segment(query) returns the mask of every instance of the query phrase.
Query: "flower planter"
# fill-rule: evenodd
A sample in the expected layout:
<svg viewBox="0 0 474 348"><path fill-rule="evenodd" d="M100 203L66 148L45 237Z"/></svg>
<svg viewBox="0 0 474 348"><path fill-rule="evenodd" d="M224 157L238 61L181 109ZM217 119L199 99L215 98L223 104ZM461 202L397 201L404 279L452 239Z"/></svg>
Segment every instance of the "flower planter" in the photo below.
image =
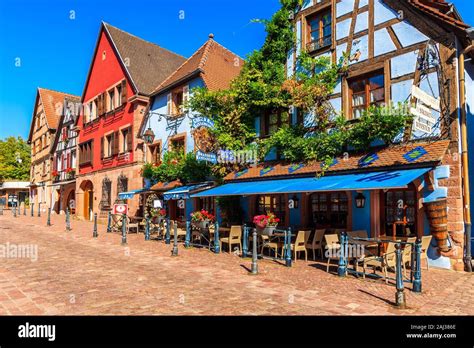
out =
<svg viewBox="0 0 474 348"><path fill-rule="evenodd" d="M201 229L207 229L209 226L210 222L211 221L208 220L204 221L194 222L194 226Z"/></svg>
<svg viewBox="0 0 474 348"><path fill-rule="evenodd" d="M261 235L272 236L274 232L277 227L278 226L268 226L264 228L258 227L257 225L256 230L257 228L257 233Z"/></svg>

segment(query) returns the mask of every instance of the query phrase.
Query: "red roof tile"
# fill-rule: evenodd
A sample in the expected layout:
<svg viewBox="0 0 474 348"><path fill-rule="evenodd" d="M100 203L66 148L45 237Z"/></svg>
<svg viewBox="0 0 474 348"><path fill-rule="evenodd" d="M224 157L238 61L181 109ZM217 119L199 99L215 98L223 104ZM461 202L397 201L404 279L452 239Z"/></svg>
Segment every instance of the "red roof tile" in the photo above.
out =
<svg viewBox="0 0 474 348"><path fill-rule="evenodd" d="M210 39L203 45L187 60L156 88L153 94L156 94L170 87L174 84L197 73L200 73L208 90L220 90L228 88L231 82L239 73L244 63L241 58L218 43L210 35Z"/></svg>
<svg viewBox="0 0 474 348"><path fill-rule="evenodd" d="M449 140L444 140L433 142L424 142L394 145L372 152L377 154L378 159L369 165L363 167L359 165L359 161L370 153L360 154L352 154L345 158L337 158L337 163L330 167L327 172L363 171L381 169L391 167L403 167L426 164L427 165L441 161L446 152L449 145ZM251 167L239 173L235 172L229 174L225 177L225 181L234 181L254 179L264 179L294 175L314 175L321 171L321 162L315 162L300 166L286 163L262 163L255 167ZM426 150L426 154L409 163L403 156L410 151L418 147L422 147ZM272 169L266 174L261 175L261 170Z"/></svg>

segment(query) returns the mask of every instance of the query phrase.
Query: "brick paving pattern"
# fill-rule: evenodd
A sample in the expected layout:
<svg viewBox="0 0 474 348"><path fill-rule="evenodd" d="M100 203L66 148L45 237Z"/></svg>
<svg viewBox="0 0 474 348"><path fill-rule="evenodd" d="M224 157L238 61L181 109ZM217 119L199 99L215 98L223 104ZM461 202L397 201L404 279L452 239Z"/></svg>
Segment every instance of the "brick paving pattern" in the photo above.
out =
<svg viewBox="0 0 474 348"><path fill-rule="evenodd" d="M259 261L259 276L249 276L250 261L226 252L216 255L205 249L186 249L180 244L178 257L171 257L172 246L156 240L144 241L143 234L128 234L128 246L122 246L120 233L106 233L106 226L98 225L99 239L92 238L92 223L72 220L72 231L66 233L64 216L52 216L52 227L46 227L46 217L21 216L14 219L9 211L0 216L0 244L34 244L38 246L38 261L22 258L4 258L0 265L0 315L202 315L474 315L474 279L472 274L435 269L423 270L423 294L415 294L410 290L411 284L406 291L408 309L401 310L394 307L395 287L380 280L358 279L353 276L340 278L335 274L337 267L331 267L332 273L326 273L324 263L298 261L291 269L273 260Z"/></svg>

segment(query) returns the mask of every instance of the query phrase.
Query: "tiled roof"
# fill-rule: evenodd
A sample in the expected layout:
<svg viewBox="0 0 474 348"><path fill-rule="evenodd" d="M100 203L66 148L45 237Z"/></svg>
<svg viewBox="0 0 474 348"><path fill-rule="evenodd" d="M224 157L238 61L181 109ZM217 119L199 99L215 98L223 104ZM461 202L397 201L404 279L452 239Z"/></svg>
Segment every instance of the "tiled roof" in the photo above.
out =
<svg viewBox="0 0 474 348"><path fill-rule="evenodd" d="M164 191L170 190L175 188L178 187L182 186L182 184L179 180L175 180L175 181L168 182L166 183L160 182L154 185L150 188L150 190L163 192Z"/></svg>
<svg viewBox="0 0 474 348"><path fill-rule="evenodd" d="M178 68L186 59L186 58L152 43L130 34L107 23L103 23L122 59L123 60L127 59L127 64L123 62L139 92L146 95L151 94L155 87L159 84Z"/></svg>
<svg viewBox="0 0 474 348"><path fill-rule="evenodd" d="M219 90L228 88L231 82L239 73L244 63L241 58L218 43L214 40L211 34L209 40L203 45L187 60L156 88L153 94L156 94L170 87L177 82L186 78L198 72L200 72L206 86L210 90Z"/></svg>
<svg viewBox="0 0 474 348"><path fill-rule="evenodd" d="M412 5L430 15L438 18L449 24L454 26L460 29L464 30L470 27L470 26L462 21L451 8L452 4L447 2L443 0L408 0Z"/></svg>
<svg viewBox="0 0 474 348"><path fill-rule="evenodd" d="M57 91L47 89L43 88L38 88L38 91L44 110L48 127L48 128L52 129L56 129L59 123L60 118L62 114L62 109L65 97L67 97L73 101L80 101L80 97L73 95ZM61 108L59 113L57 108L60 103Z"/></svg>
<svg viewBox="0 0 474 348"><path fill-rule="evenodd" d="M28 137L28 141L31 141L32 133L33 135L34 122L36 114L36 107L39 99L42 103L45 115L47 127L50 129L57 129L62 113L63 109L62 109L64 101L66 97L72 101L80 102L81 98L77 96L61 92L43 88L38 88L37 95L34 108L30 126L30 131ZM60 108L58 113L57 106L61 107Z"/></svg>
<svg viewBox="0 0 474 348"><path fill-rule="evenodd" d="M338 172L374 170L391 167L400 167L427 165L441 161L446 152L449 145L449 140L442 140L440 141L411 143L386 147L370 153L358 154L352 154L344 158L337 158L327 172ZM234 181L254 179L264 179L294 175L314 175L321 171L321 162L305 164L271 163L264 163L254 167L250 167L240 172L234 172L229 174L225 177L225 181Z"/></svg>

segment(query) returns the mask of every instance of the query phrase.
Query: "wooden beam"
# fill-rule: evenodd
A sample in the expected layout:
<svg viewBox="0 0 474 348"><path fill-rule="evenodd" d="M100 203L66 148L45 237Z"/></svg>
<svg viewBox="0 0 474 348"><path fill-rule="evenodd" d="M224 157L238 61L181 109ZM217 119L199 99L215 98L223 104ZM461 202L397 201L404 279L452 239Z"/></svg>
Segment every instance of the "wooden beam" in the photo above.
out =
<svg viewBox="0 0 474 348"><path fill-rule="evenodd" d="M396 34L391 26L389 26L386 28L390 36L392 41L398 50L403 48Z"/></svg>
<svg viewBox="0 0 474 348"><path fill-rule="evenodd" d="M368 9L369 13L368 18L368 55L369 59L374 57L374 5L374 0L369 0Z"/></svg>

